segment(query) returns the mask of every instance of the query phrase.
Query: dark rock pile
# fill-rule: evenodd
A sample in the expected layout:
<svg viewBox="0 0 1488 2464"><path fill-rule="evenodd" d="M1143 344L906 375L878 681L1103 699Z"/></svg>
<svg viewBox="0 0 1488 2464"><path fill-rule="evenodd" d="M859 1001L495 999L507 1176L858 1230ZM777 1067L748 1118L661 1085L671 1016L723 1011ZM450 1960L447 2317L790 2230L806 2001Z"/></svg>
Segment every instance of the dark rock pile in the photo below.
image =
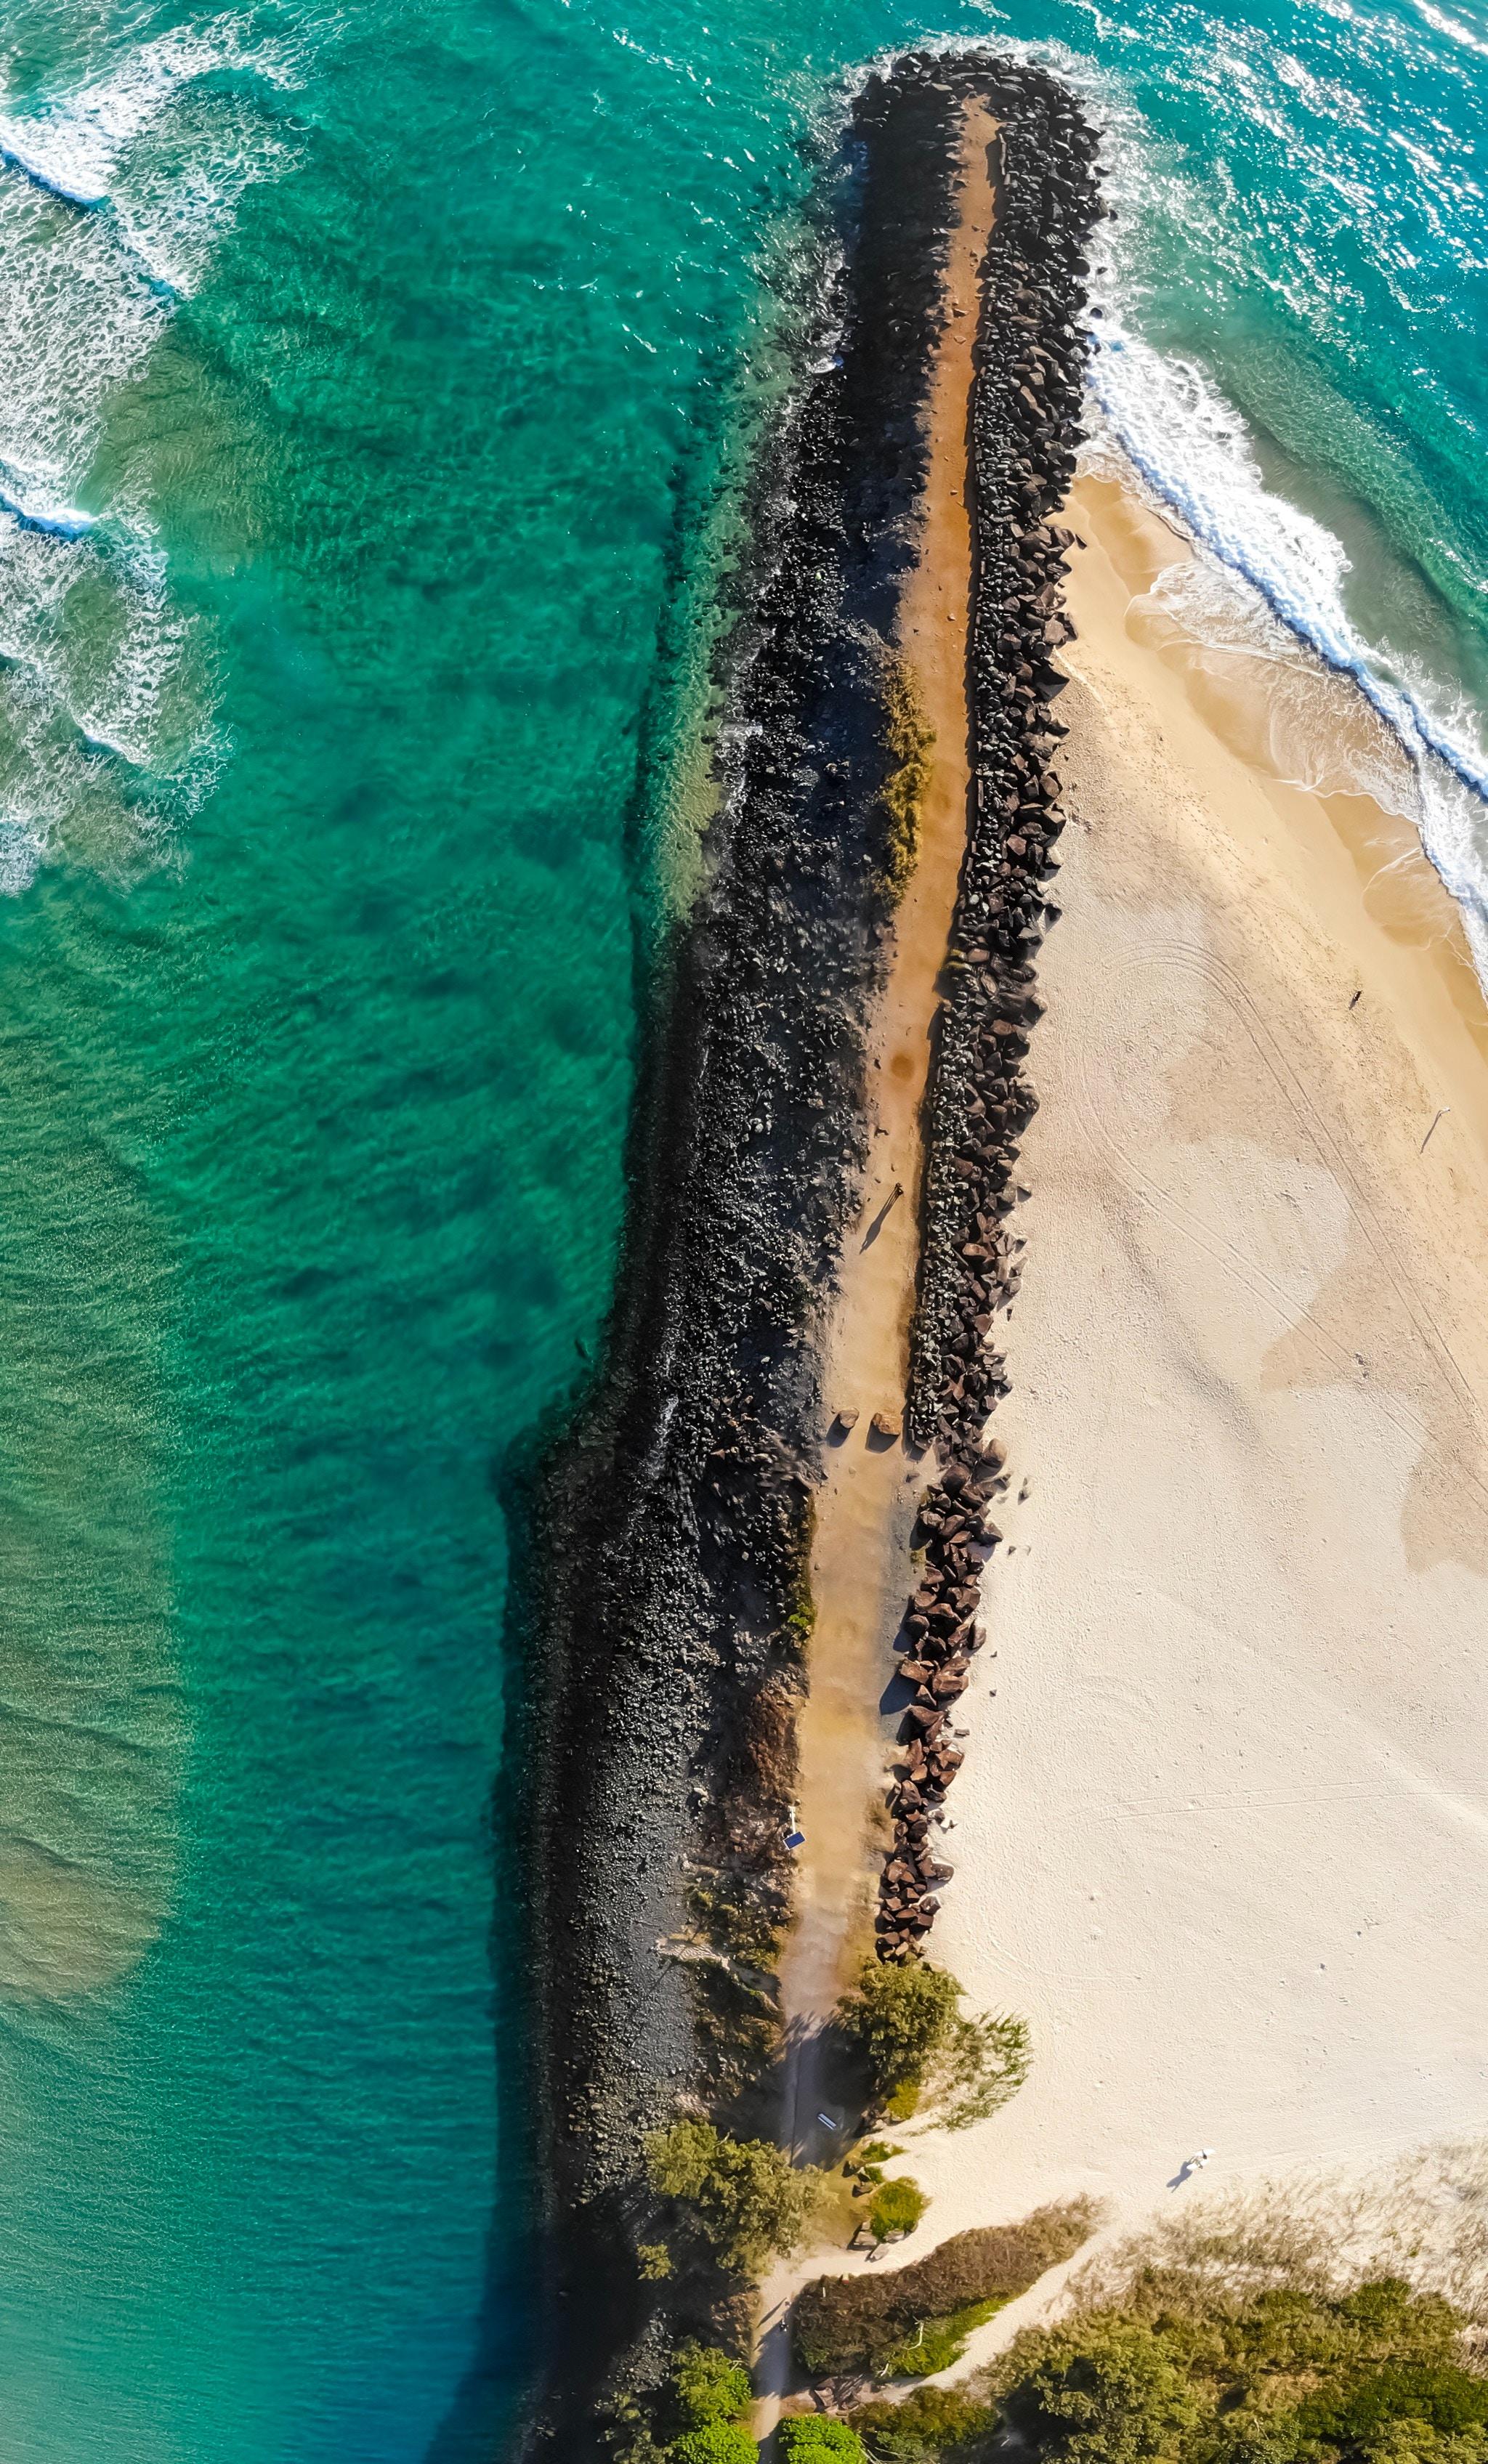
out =
<svg viewBox="0 0 1488 2464"><path fill-rule="evenodd" d="M863 1151L864 1022L886 945L887 663L925 469L924 408L953 203L952 87L932 62L868 82L853 108L843 198L842 274L805 384L760 486L727 678L720 809L704 846L706 884L659 985L632 1144L627 1243L603 1373L547 1472L537 1538L543 1584L528 1736L535 1797L529 1875L542 2097L540 2153L549 2232L543 2381L532 2444L570 2464L602 2451L595 2421L605 2389L651 2345L687 2330L685 2285L653 2289L635 2264L649 2232L641 2137L686 2096L726 2110L729 2049L748 2040L720 2002L739 1963L671 1957L667 1944L698 1925L700 1872L735 1945L758 1942L785 1912L789 1869L781 1757L758 1713L801 1684L798 1607L820 1430L819 1331Z"/></svg>
<svg viewBox="0 0 1488 2464"><path fill-rule="evenodd" d="M937 1889L952 1873L937 1857L930 1837L932 1820L965 1758L949 1730L955 1704L968 1684L970 1657L980 1645L975 1620L983 1551L996 1534L985 1518L986 1503L999 1478L995 1448L978 1466L975 1477L955 1463L921 1503L915 1539L924 1551L924 1575L906 1611L899 1675L914 1690L903 1722L904 1754L889 1801L895 1840L882 1876L877 1925L878 1957L901 1961L915 1955L934 1921Z"/></svg>
<svg viewBox="0 0 1488 2464"><path fill-rule="evenodd" d="M971 424L974 578L969 660L973 795L927 1107L925 1199L905 1434L948 1466L920 1507L925 1572L906 1615L900 1674L915 1689L904 1722L905 1759L889 1799L895 1837L881 1884L877 1947L884 1960L915 1957L935 1918L937 1886L950 1876L931 1848L931 1823L963 1758L950 1737L953 1706L967 1684L980 1566L999 1536L984 1520L987 1501L1002 1484L1002 1449L982 1440L988 1417L1008 1386L1002 1359L988 1342L995 1313L1018 1289L1022 1243L1010 1234L1020 1138L1037 1104L1026 1073L1030 1034L1040 1013L1033 962L1044 929L1058 912L1050 899L1059 787L1047 757L1060 728L1048 709L1061 683L1050 656L1072 632L1058 601L1070 535L1051 519L1072 478L1079 431L1086 237L1099 214L1094 135L1070 93L1043 71L1019 67L991 76L968 61L959 72L988 97L1000 125L996 222L985 269Z"/></svg>

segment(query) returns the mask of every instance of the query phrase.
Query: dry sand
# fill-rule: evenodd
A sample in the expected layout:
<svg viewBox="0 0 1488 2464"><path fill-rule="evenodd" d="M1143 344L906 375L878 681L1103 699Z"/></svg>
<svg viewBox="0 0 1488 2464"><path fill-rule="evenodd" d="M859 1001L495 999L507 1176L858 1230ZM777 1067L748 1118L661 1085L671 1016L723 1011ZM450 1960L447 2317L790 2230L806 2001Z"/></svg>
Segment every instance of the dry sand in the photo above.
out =
<svg viewBox="0 0 1488 2464"><path fill-rule="evenodd" d="M1187 642L1146 594L1184 549L1109 481L1077 491L1067 723L1061 918L1046 943L1031 1070L1041 1103L1024 1146L1026 1273L1001 1341L1013 1385L996 1419L1013 1472L966 1716L972 1732L946 1848L957 1867L931 1947L981 2007L1017 2010L1033 2027L1033 2073L1013 2104L968 2134L916 2137L912 2168L934 2198L917 2245L1073 2191L1097 2192L1126 2221L1213 2187L1320 2162L1359 2169L1429 2137L1488 2131L1488 1022L1455 913L1406 827L1363 798L1315 796L1274 776L1273 671ZM1318 675L1332 727L1367 724L1347 687ZM964 2369L1042 2301L1035 2294L981 2333ZM1207 2173L1171 2187L1198 2146L1216 2151Z"/></svg>

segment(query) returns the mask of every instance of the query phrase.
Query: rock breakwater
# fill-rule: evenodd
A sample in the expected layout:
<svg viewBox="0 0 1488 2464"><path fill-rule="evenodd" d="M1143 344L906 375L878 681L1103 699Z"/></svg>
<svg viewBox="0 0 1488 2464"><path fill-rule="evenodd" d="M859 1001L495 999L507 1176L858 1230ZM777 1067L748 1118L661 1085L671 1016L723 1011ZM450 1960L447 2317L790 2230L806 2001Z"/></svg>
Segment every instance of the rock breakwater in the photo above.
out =
<svg viewBox="0 0 1488 2464"><path fill-rule="evenodd" d="M629 1235L603 1372L542 1491L536 1553L544 1571L529 1742L535 1794L531 1873L549 2258L535 2448L572 2459L600 2452L595 2420L608 2389L662 2332L635 2255L648 2228L640 2137L685 2096L721 2107L774 2041L770 1963L788 1908L791 1703L802 1687L799 1611L821 1418L817 1340L863 1150L864 1023L888 928L890 645L924 469L922 413L951 209L953 85L927 60L867 81L847 132L840 269L811 363L755 497L753 563L741 590L718 756L722 797L703 849L706 884L664 970L632 1145Z"/></svg>
<svg viewBox="0 0 1488 2464"><path fill-rule="evenodd" d="M998 222L988 265L971 426L975 581L968 678L975 781L929 1107L930 1155L905 1435L946 1466L920 1511L927 1573L909 1614L903 1673L916 1687L878 1925L882 1956L914 1956L935 1912L929 1816L960 1761L945 1717L966 1681L983 1507L1000 1474L980 1435L1001 1375L984 1338L1016 1269L1004 1227L1017 1133L1033 1102L1023 1073L1057 788L1045 768L1061 539L1048 519L1069 478L1078 395L1079 241L1093 212L1092 141L1068 95L1045 73L977 55L925 55L871 76L852 106L841 181L840 267L803 383L762 475L724 685L718 810L704 845L704 886L659 980L632 1143L629 1234L603 1370L543 1484L534 1551L542 1572L528 1738L534 1797L530 1868L547 2257L533 2453L597 2456L604 2408L695 2315L702 2291L648 2282L637 2260L653 2222L640 2163L643 2132L686 2102L726 2119L775 2043L774 1950L788 1910L792 1707L802 1692L803 1582L823 1417L819 1367L824 1316L864 1159L865 1028L891 922L894 639L926 467L924 411L952 219L957 136L969 97L988 96L1002 127Z"/></svg>
<svg viewBox="0 0 1488 2464"><path fill-rule="evenodd" d="M1049 74L1023 66L988 76L968 62L960 70L989 101L999 122L996 217L986 265L969 430L973 562L967 675L973 792L927 1099L925 1185L905 1433L945 1467L921 1503L915 1541L925 1551L922 1576L906 1609L899 1673L912 1691L901 1730L904 1752L888 1799L894 1837L881 1880L877 1934L878 1957L900 1961L920 1955L951 1869L936 1857L930 1826L964 1759L951 1724L981 1639L976 1619L980 1570L1000 1537L986 1509L1005 1482L1002 1446L983 1434L1008 1381L991 1335L996 1314L1017 1291L1022 1243L1011 1231L1020 1136L1037 1105L1026 1066L1038 1015L1034 959L1043 932L1059 912L1050 892L1062 817L1049 753L1062 730L1049 709L1062 683L1051 657L1072 632L1058 598L1070 536L1053 518L1072 479L1080 429L1087 235L1099 212L1095 136L1071 95Z"/></svg>

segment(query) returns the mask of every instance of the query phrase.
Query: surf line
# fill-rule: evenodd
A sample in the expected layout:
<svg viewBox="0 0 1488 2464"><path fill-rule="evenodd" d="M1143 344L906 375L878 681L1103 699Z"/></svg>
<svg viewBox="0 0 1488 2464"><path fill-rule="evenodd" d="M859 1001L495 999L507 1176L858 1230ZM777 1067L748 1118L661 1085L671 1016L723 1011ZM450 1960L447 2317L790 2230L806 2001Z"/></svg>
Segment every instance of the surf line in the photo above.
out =
<svg viewBox="0 0 1488 2464"><path fill-rule="evenodd" d="M40 189L83 210L93 211L109 205L110 197L106 188L86 188L69 183L57 174L49 170L27 152L9 132L0 125L0 160L11 166Z"/></svg>
<svg viewBox="0 0 1488 2464"><path fill-rule="evenodd" d="M37 189L87 214L104 217L111 225L119 249L136 270L138 277L152 295L175 307L183 297L180 285L155 269L131 237L116 210L112 192L105 187L85 187L66 180L32 158L0 122L0 163L13 169Z"/></svg>
<svg viewBox="0 0 1488 2464"><path fill-rule="evenodd" d="M95 517L72 508L42 510L31 506L11 489L0 483L0 512L10 516L22 528L70 540L74 540L85 536L97 526Z"/></svg>
<svg viewBox="0 0 1488 2464"><path fill-rule="evenodd" d="M1253 588L1273 616L1328 668L1353 685L1391 733L1416 772L1427 755L1435 758L1479 803L1488 803L1488 771L1448 735L1418 693L1410 683L1392 684L1377 673L1363 639L1354 634L1342 611L1332 618L1325 609L1300 607L1267 564L1262 553L1222 523L1198 490L1143 444L1111 379L1111 363L1132 356L1132 344L1118 332L1105 333L1090 360L1090 388L1109 429L1146 492L1178 519L1192 539Z"/></svg>

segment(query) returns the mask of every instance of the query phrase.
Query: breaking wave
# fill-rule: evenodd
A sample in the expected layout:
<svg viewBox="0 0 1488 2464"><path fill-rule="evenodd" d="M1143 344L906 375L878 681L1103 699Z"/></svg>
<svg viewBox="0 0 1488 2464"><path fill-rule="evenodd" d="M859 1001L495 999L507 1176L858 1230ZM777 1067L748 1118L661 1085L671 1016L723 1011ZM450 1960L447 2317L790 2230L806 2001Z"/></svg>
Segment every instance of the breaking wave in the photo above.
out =
<svg viewBox="0 0 1488 2464"><path fill-rule="evenodd" d="M280 172L290 153L267 102L294 75L288 55L250 44L235 20L222 16L141 45L75 91L0 106L0 892L18 893L47 860L78 861L116 875L160 860L218 764L210 644L172 602L144 479L122 474L89 504L112 406L140 372L180 300L201 282L246 187Z"/></svg>
<svg viewBox="0 0 1488 2464"><path fill-rule="evenodd" d="M1277 654L1254 618L1263 610L1330 669L1352 682L1402 749L1405 766L1382 765L1351 781L1415 824L1428 857L1462 912L1478 973L1488 987L1488 860L1485 856L1484 809L1488 803L1488 759L1465 693L1446 708L1429 682L1404 671L1386 650L1366 643L1347 614L1343 591L1349 561L1342 542L1315 518L1267 489L1246 425L1198 366L1159 351L1111 319L1104 319L1089 375L1097 424L1085 460L1098 470L1115 454L1122 473L1179 521L1197 548L1219 561L1260 605L1252 611L1245 647L1265 656ZM1170 609L1204 640L1222 639L1234 614L1201 583L1167 594Z"/></svg>
<svg viewBox="0 0 1488 2464"><path fill-rule="evenodd" d="M1402 758L1364 763L1349 780L1331 775L1329 784L1365 790L1411 822L1431 862L1462 913L1477 972L1488 988L1488 753L1479 714L1464 685L1366 635L1348 607L1349 557L1342 540L1324 524L1268 485L1249 425L1197 358L1148 340L1147 267L1157 225L1167 234L1201 206L1165 162L1129 97L1109 73L1062 56L1057 64L1081 89L1105 128L1118 216L1093 253L1094 346L1089 368L1091 432L1084 466L1122 478L1172 518L1199 553L1197 572L1165 576L1158 594L1170 617L1203 642L1290 665L1292 643L1356 688ZM1327 754L1321 727L1315 734L1320 763L1337 764L1337 730ZM1288 746L1300 751L1305 733L1289 724Z"/></svg>

